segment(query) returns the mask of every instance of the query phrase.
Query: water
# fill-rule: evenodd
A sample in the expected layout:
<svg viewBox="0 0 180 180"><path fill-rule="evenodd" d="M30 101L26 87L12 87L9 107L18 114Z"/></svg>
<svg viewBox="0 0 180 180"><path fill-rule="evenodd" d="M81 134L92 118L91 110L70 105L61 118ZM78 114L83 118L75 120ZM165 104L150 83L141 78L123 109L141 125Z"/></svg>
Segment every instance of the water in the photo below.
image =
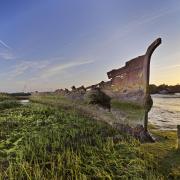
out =
<svg viewBox="0 0 180 180"><path fill-rule="evenodd" d="M29 99L23 99L25 100L20 100L20 103L24 105L28 104L29 103Z"/></svg>
<svg viewBox="0 0 180 180"><path fill-rule="evenodd" d="M153 101L153 106L149 114L149 121L150 123L155 125L161 129L172 130L173 128L173 130L177 129L177 125L179 124L180 126L180 94L176 94L174 95L152 95Z"/></svg>

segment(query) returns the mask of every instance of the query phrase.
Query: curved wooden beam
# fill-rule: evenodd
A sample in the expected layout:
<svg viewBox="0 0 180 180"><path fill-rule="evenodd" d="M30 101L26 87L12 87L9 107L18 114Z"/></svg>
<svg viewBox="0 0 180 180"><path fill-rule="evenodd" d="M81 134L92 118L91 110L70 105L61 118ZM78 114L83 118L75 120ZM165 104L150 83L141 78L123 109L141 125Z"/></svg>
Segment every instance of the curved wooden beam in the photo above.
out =
<svg viewBox="0 0 180 180"><path fill-rule="evenodd" d="M150 56L148 57L150 58L154 51L162 42L161 38L159 38L155 40L148 48L146 52L146 55Z"/></svg>
<svg viewBox="0 0 180 180"><path fill-rule="evenodd" d="M144 127L145 131L147 131L148 125L148 114L149 108L147 108L149 105L150 92L149 87L150 71L150 65L151 57L154 51L162 42L161 38L159 38L155 40L148 48L145 55L144 68L145 79L144 80L146 85L145 88L145 110Z"/></svg>
<svg viewBox="0 0 180 180"><path fill-rule="evenodd" d="M162 42L161 38L159 38L155 40L148 48L145 55L145 59L144 63L146 64L144 64L145 70L145 74L144 72L145 76L146 88L145 92L146 90L146 95L149 95L149 85L150 69L150 63L151 57L154 51Z"/></svg>

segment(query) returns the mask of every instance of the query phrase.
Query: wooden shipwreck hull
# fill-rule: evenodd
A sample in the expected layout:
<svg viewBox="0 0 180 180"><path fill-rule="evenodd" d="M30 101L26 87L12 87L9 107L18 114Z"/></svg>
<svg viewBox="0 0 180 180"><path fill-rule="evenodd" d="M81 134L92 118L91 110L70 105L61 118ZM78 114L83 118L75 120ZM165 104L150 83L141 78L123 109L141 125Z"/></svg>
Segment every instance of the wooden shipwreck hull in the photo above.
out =
<svg viewBox="0 0 180 180"><path fill-rule="evenodd" d="M107 82L102 82L96 85L97 86L101 88L101 90L111 97L117 100L119 100L127 102L132 102L142 106L146 106L149 96L149 83L150 69L150 65L151 57L154 51L161 43L161 38L158 38L149 46L145 54L141 56L139 56L131 60L126 62L125 66L121 68L112 70L107 73L108 77L111 80Z"/></svg>
<svg viewBox="0 0 180 180"><path fill-rule="evenodd" d="M107 95L112 99L120 102L121 103L128 102L136 104L141 106L140 110L144 109L143 110L143 114L139 113L135 119L127 119L127 117L122 116L123 112L121 112L119 108L118 110L111 108L111 112L113 116L117 122L113 124L109 123L114 127L120 130L128 133L134 136L142 142L152 142L154 141L147 129L148 123L148 113L152 105L152 101L149 90L150 65L151 57L154 51L161 43L161 38L158 38L148 47L146 53L131 60L126 62L124 67L118 69L114 69L106 73L109 79L110 80L106 82L102 81L99 83L85 88L84 85L76 89L74 85L71 91L59 90L56 92L62 94L71 99L76 100L84 100L89 91L87 90L92 90L91 93L94 91L98 94L97 92L101 91ZM128 112L125 113L128 115ZM132 109L129 110L132 111Z"/></svg>

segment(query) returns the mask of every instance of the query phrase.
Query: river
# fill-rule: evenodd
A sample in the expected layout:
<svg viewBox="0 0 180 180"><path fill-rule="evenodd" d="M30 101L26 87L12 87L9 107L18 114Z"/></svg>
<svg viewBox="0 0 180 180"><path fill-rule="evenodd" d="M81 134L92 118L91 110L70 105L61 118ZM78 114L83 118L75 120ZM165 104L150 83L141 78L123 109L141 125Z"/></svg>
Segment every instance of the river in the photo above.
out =
<svg viewBox="0 0 180 180"><path fill-rule="evenodd" d="M180 126L180 94L168 95L162 95L158 94L156 95L152 95L153 101L153 106L150 112L149 113L149 122L152 124L156 125L158 128L168 130L173 130L177 129L177 125L179 124Z"/></svg>

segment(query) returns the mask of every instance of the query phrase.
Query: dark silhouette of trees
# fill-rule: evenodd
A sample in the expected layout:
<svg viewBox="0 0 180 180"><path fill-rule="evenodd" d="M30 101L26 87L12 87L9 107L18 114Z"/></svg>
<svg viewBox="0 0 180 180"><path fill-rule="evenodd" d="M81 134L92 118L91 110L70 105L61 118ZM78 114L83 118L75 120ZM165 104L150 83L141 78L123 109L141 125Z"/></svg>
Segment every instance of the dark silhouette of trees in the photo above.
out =
<svg viewBox="0 0 180 180"><path fill-rule="evenodd" d="M158 86L154 84L150 84L149 86L150 90L150 93L153 94L159 93L163 91L166 91L168 93L180 93L180 84L174 85L170 85L162 84Z"/></svg>

